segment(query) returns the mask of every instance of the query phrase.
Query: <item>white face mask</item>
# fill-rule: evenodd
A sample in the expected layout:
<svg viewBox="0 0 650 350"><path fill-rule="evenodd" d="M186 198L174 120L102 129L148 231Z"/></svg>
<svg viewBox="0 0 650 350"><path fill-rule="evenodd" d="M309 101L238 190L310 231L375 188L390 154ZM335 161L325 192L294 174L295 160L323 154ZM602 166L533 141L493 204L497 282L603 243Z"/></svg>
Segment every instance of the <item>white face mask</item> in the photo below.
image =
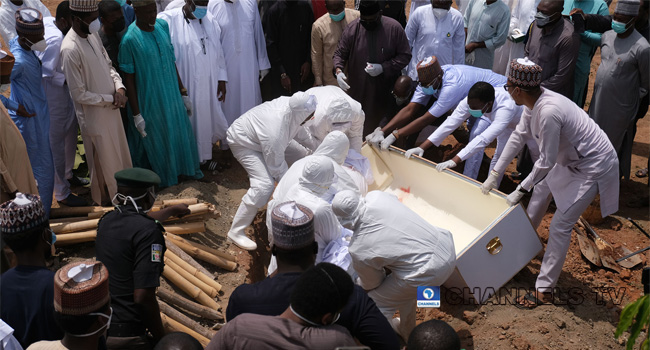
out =
<svg viewBox="0 0 650 350"><path fill-rule="evenodd" d="M35 43L33 43L28 39L26 39L31 45L30 49L33 51L38 51L42 52L43 51L47 48L47 44L45 40L44 39L39 41Z"/></svg>
<svg viewBox="0 0 650 350"><path fill-rule="evenodd" d="M101 27L101 24L98 18L89 24L88 30L90 34L94 34L98 33Z"/></svg>
<svg viewBox="0 0 650 350"><path fill-rule="evenodd" d="M0 93L3 93L10 88L10 83L6 83L8 84L1 84L0 87Z"/></svg>
<svg viewBox="0 0 650 350"><path fill-rule="evenodd" d="M449 11L449 10L446 9L434 8L433 9L434 16L438 19L441 19L446 16Z"/></svg>

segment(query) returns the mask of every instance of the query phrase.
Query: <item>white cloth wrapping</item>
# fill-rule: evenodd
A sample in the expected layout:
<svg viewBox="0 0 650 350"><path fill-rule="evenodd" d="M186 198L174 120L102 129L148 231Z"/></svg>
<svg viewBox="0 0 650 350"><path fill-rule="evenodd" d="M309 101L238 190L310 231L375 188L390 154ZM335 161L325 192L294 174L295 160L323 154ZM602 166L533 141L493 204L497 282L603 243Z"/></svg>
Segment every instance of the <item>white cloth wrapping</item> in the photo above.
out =
<svg viewBox="0 0 650 350"><path fill-rule="evenodd" d="M188 92L193 108L190 118L197 144L199 158L201 162L212 159L212 152L213 144L220 140L225 142L228 124L222 109L223 103L218 100L218 81L228 81L225 60L220 38L222 32L210 12L200 21L196 19L186 21L181 7L160 13L159 13L157 17L166 21L169 25L170 34L176 60L176 64L180 78Z"/></svg>
<svg viewBox="0 0 650 350"><path fill-rule="evenodd" d="M601 213L603 217L618 211L619 188L618 159L615 151L607 136L587 114L570 100L563 96L547 89L543 89L542 93L533 109L525 108L519 123L509 139L501 157L494 169L502 174L510 162L521 149L528 138L536 139L540 151L540 155L531 172L519 185L526 190L530 190L543 179L550 189L559 211L565 212L581 198L596 184L601 198Z"/></svg>
<svg viewBox="0 0 650 350"><path fill-rule="evenodd" d="M17 339L13 336L13 332L14 332L13 328L6 323L0 318L0 349L7 350L24 350L20 344Z"/></svg>
<svg viewBox="0 0 650 350"><path fill-rule="evenodd" d="M332 123L349 123L348 125L344 125L342 131L349 138L350 148L360 152L363 141L363 125L365 120L365 116L360 103L356 101L338 87L334 86L322 86L308 89L306 92L315 96L318 101L318 106L314 115L314 119L308 127L309 131L315 139L315 146L318 146L329 133L337 127ZM347 101L348 107L344 106Z"/></svg>
<svg viewBox="0 0 650 350"><path fill-rule="evenodd" d="M411 12L405 31L411 48L412 57L410 62L407 67L407 73L414 81L418 80L416 66L422 59L435 55L441 65L461 64L465 64L465 35L462 15L458 10L451 8L448 14L440 20L435 17L433 13L432 6L429 4L418 8L415 12Z"/></svg>
<svg viewBox="0 0 650 350"><path fill-rule="evenodd" d="M259 80L259 71L272 68L267 55L265 39L257 6L257 0L241 0L230 3L223 0L213 0L208 3L208 12L212 13L221 28L221 42L227 64L227 74L229 79L228 88L228 93L223 110L229 126L240 116L262 102Z"/></svg>
<svg viewBox="0 0 650 350"><path fill-rule="evenodd" d="M67 180L73 176L72 170L74 166L76 151L78 125L74 107L60 62L60 50L64 35L56 26L54 17L47 17L43 19L45 30L45 39L48 45L45 51L36 53L42 63L43 77L42 84L47 98L50 117L50 142L54 167L54 192L56 200L64 200L71 194L70 186Z"/></svg>
<svg viewBox="0 0 650 350"><path fill-rule="evenodd" d="M325 249L323 254L322 261L334 264L340 267L345 270L349 271L352 262L351 257L348 249L349 245L349 241L353 232L341 226L341 234L339 238L330 242Z"/></svg>
<svg viewBox="0 0 650 350"><path fill-rule="evenodd" d="M491 112L483 114L479 119L473 121L473 126L470 133L470 141L457 155L464 161L468 161L465 167L464 174L471 178L476 179L479 170L485 147L487 146L504 133L510 134L515 128L520 118L523 111L523 106L517 106L510 96L509 93L500 88L495 90L495 99ZM454 111L427 139L438 147L444 140L449 135L460 126L464 121L473 119L469 112L469 107L466 96L459 104ZM500 154L496 152L493 158L499 159ZM503 143L507 138L500 138L498 143ZM476 157L479 161L470 163L469 159L475 160ZM497 146L497 149L503 149L503 147Z"/></svg>

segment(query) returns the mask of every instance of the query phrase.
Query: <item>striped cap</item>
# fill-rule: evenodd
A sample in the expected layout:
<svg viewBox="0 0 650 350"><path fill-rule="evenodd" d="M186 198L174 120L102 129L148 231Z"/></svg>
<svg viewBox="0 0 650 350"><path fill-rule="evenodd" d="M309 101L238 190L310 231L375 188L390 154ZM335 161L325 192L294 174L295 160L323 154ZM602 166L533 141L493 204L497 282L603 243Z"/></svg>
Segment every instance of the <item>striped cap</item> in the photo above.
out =
<svg viewBox="0 0 650 350"><path fill-rule="evenodd" d="M74 315L72 316L84 315L98 310L109 302L110 298L109 292L108 271L101 261L87 260L69 263L64 266L55 273L54 280L54 309L64 315Z"/></svg>
<svg viewBox="0 0 650 350"><path fill-rule="evenodd" d="M98 11L98 1L96 0L70 0L69 4L69 8L71 11L84 12L91 12Z"/></svg>
<svg viewBox="0 0 650 350"><path fill-rule="evenodd" d="M296 250L307 247L315 241L315 237L313 219L313 213L309 208L292 201L279 204L273 209L271 217L272 223L273 245L279 248L289 250Z"/></svg>
<svg viewBox="0 0 650 350"><path fill-rule="evenodd" d="M531 61L526 57L522 58L514 59L510 62L510 69L508 78L508 82L516 86L525 88L528 87L536 87L540 86L542 77L542 68L538 65Z"/></svg>
<svg viewBox="0 0 650 350"><path fill-rule="evenodd" d="M427 57L419 62L416 67L419 82L423 85L427 85L431 84L434 80L436 78L442 73L442 69L436 56Z"/></svg>
<svg viewBox="0 0 650 350"><path fill-rule="evenodd" d="M24 34L40 34L44 33L44 29L43 18L42 14L37 10L33 8L23 8L15 11L15 20L16 32Z"/></svg>
<svg viewBox="0 0 650 350"><path fill-rule="evenodd" d="M8 201L0 205L0 232L6 238L18 237L19 234L32 229L48 221L41 201L39 195L23 194L19 192L14 200Z"/></svg>

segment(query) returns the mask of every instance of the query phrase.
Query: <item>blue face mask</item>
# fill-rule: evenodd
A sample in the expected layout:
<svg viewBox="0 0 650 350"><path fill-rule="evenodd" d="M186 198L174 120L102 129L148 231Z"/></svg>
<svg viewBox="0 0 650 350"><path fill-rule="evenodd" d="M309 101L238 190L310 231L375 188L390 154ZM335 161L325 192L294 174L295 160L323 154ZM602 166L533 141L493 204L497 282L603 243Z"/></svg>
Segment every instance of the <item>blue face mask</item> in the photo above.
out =
<svg viewBox="0 0 650 350"><path fill-rule="evenodd" d="M471 116L477 118L481 117L484 113L483 110L487 104L481 109L480 110L476 110L469 108L469 112Z"/></svg>
<svg viewBox="0 0 650 350"><path fill-rule="evenodd" d="M207 13L207 6L196 6L195 11L194 9L193 14L196 19L200 19L204 18Z"/></svg>
<svg viewBox="0 0 650 350"><path fill-rule="evenodd" d="M427 95L434 95L437 91L437 89L435 89L431 86L427 87L421 87L422 92Z"/></svg>
<svg viewBox="0 0 650 350"><path fill-rule="evenodd" d="M334 15L333 14L329 14L330 18L334 21L337 22L342 21L345 17L345 10L344 10L338 14Z"/></svg>
<svg viewBox="0 0 650 350"><path fill-rule="evenodd" d="M625 32L628 28L626 23L624 23L612 20L611 25L612 29L618 34L621 34Z"/></svg>

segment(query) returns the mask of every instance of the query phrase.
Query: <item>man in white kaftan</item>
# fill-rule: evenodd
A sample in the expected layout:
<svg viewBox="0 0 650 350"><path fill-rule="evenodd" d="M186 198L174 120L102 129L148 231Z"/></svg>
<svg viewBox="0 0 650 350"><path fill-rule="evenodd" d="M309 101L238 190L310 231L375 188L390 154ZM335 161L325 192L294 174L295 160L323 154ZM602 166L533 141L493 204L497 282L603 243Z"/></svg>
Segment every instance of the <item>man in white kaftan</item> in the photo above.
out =
<svg viewBox="0 0 650 350"><path fill-rule="evenodd" d="M208 10L215 18L221 29L221 42L226 61L227 74L229 79L228 89L229 93L223 107L224 112L228 125L232 124L238 117L262 102L260 86L259 81L270 71L271 65L267 55L266 45L256 0L212 0L208 6Z"/></svg>
<svg viewBox="0 0 650 350"><path fill-rule="evenodd" d="M225 60L220 40L221 32L219 26L207 9L208 0L198 0L193 2L187 1L185 6L160 13L157 17L164 20L168 23L178 72L192 102L193 109L190 119L196 139L200 162L203 163L212 159L212 148L214 143L221 141L221 145L225 147L228 124L222 109L223 101L226 97L226 86L227 76Z"/></svg>
<svg viewBox="0 0 650 350"><path fill-rule="evenodd" d="M495 73L506 75L509 69L509 62L514 59L525 57L524 48L524 37L528 32L530 25L534 20L540 0L502 0L507 4L511 11L509 30L506 43L495 51L494 56L494 63L492 69Z"/></svg>
<svg viewBox="0 0 650 350"><path fill-rule="evenodd" d="M88 25L98 18L98 11L96 5L93 11L87 12L84 18L74 17L71 29L63 40L61 48L61 60L65 76L74 105L82 136L90 174L92 199L98 204L109 204L117 192L117 184L113 174L119 171L132 166L130 153L119 109L126 105L125 89L120 76L114 68L97 33L90 34Z"/></svg>
<svg viewBox="0 0 650 350"><path fill-rule="evenodd" d="M446 3L442 1L435 1L436 5L443 7L433 9L431 4L419 7L416 11L411 13L409 20L405 29L408 41L411 48L412 57L406 72L413 81L418 81L416 66L421 60L435 55L441 65L465 64L465 38L463 17L459 11L453 8L448 8L448 12L445 12Z"/></svg>
<svg viewBox="0 0 650 350"><path fill-rule="evenodd" d="M0 35L7 46L10 40L17 36L15 25L15 13L18 9L27 8L33 8L37 10L42 14L43 18L51 17L51 13L43 3L39 0L0 0Z"/></svg>

